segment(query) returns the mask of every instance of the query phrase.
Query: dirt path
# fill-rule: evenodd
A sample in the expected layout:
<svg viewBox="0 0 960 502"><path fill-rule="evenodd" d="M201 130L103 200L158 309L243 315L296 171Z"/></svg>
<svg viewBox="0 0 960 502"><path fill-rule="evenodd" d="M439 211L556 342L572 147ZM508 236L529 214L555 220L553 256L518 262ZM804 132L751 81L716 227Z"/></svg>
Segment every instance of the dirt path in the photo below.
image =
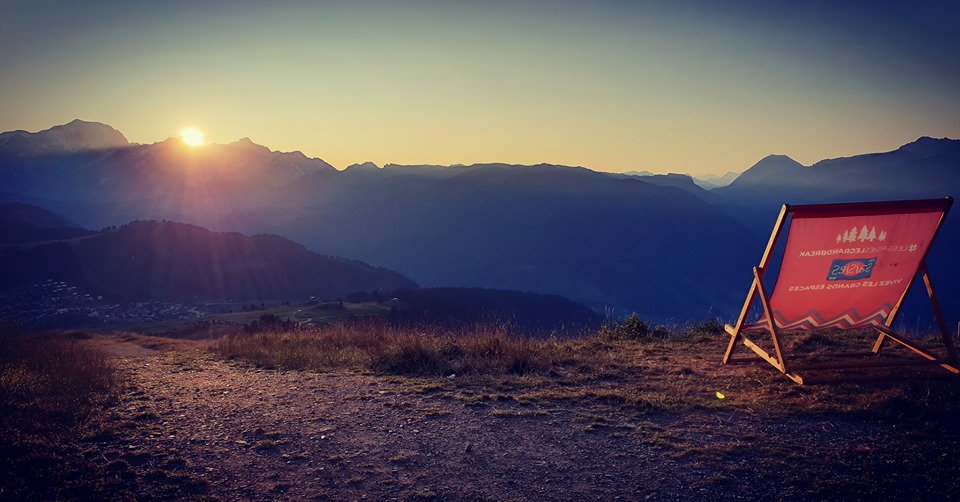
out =
<svg viewBox="0 0 960 502"><path fill-rule="evenodd" d="M433 382L363 375L262 371L216 359L198 347L185 342L151 348L105 336L96 342L111 353L129 385L107 425L113 432L90 442L87 455L143 499L180 497L240 500L666 500L859 498L912 499L958 495L957 434L943 438L940 431L926 433L921 425L904 432L884 422L832 416L770 417L739 411L695 410L685 414L647 413L619 403L524 402L472 385L454 392Z"/></svg>

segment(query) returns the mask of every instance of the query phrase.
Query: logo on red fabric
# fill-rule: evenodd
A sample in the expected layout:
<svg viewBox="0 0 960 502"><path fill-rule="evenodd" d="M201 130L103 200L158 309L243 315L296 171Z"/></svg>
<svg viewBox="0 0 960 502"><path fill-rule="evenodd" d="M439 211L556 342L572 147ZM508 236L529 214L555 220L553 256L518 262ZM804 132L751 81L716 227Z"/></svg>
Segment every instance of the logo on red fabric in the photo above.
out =
<svg viewBox="0 0 960 502"><path fill-rule="evenodd" d="M877 258L839 259L833 260L828 272L827 281L853 280L859 280L871 277Z"/></svg>
<svg viewBox="0 0 960 502"><path fill-rule="evenodd" d="M868 227L865 225L859 228L855 226L850 229L844 231L836 236L836 243L867 242L873 242L876 240L882 242L887 239L887 231L882 229L878 233L876 226Z"/></svg>

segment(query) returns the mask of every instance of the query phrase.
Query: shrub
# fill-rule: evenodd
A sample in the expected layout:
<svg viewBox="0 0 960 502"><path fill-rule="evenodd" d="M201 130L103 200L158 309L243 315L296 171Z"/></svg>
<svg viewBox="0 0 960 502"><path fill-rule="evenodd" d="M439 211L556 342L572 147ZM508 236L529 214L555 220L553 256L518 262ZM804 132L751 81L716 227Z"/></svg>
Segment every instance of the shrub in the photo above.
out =
<svg viewBox="0 0 960 502"><path fill-rule="evenodd" d="M409 375L434 376L453 373L450 363L450 356L458 352L450 350L444 351L439 339L421 334L402 334L395 336L392 340L377 347L371 359L370 369L380 373Z"/></svg>
<svg viewBox="0 0 960 502"><path fill-rule="evenodd" d="M520 340L512 349L509 353L506 359L506 366L509 373L520 374L537 373L548 369L552 364L553 358L545 358L543 352L544 346L539 347L535 347L533 343L527 340Z"/></svg>
<svg viewBox="0 0 960 502"><path fill-rule="evenodd" d="M696 323L691 323L686 325L679 334L681 338L694 341L701 340L707 340L714 341L716 337L726 335L724 327L724 323L716 319L712 319Z"/></svg>
<svg viewBox="0 0 960 502"><path fill-rule="evenodd" d="M671 333L666 328L659 326L652 328L635 313L632 313L624 322L620 323L615 322L604 325L598 334L601 339L613 341L641 341L667 337Z"/></svg>
<svg viewBox="0 0 960 502"><path fill-rule="evenodd" d="M289 319L285 320L274 314L266 313L260 316L259 320L254 320L247 324L244 324L245 331L249 334L254 334L262 332L285 332L294 331L299 329L299 324Z"/></svg>

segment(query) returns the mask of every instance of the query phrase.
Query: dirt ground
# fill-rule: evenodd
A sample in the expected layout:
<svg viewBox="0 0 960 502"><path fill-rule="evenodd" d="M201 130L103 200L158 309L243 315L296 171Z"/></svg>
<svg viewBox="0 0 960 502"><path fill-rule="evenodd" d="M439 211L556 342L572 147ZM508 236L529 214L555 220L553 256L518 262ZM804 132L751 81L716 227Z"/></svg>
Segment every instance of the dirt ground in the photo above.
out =
<svg viewBox="0 0 960 502"><path fill-rule="evenodd" d="M885 417L835 412L821 406L809 413L766 411L762 401L737 401L738 387L776 386L794 399L826 400L847 395L827 387L807 396L773 372L718 366L722 347L691 362L682 373L690 383L677 391L702 393L705 405L665 411L639 405L598 389L579 394L589 399L562 399L555 391L532 393L522 380L514 384L461 377L418 379L351 373L318 373L263 370L215 357L202 342L143 337L99 336L90 341L110 353L126 382L120 403L107 411L94 434L80 438L68 448L99 478L97 491L88 491L80 478L57 495L66 499L98 498L105 493L116 499L305 500L733 500L947 500L960 498L960 435L951 420L912 415ZM610 386L644 385L638 376L609 382ZM729 394L722 402L715 394L720 387Z"/></svg>

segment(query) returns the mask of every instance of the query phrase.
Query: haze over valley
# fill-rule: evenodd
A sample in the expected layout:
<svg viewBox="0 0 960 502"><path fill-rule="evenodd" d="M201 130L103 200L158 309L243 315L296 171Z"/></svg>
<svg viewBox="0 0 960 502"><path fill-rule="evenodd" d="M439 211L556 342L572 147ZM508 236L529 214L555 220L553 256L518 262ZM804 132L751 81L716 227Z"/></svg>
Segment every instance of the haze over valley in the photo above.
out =
<svg viewBox="0 0 960 502"><path fill-rule="evenodd" d="M894 151L821 161L806 167L783 155L766 156L727 185L705 190L688 175L615 174L568 166L489 164L443 166L358 163L342 170L298 152L280 153L246 139L223 145L188 146L179 137L146 145L128 143L121 132L105 124L77 120L37 132L13 131L0 134L0 202L17 202L7 213L23 214L23 204L38 206L55 214L37 217L22 241L78 237L92 230L118 226L118 230L79 239L76 244L32 245L29 258L24 248L8 247L3 252L4 288L22 287L33 281L70 278L103 293L131 301L147 287L152 300L188 299L254 301L304 300L310 296L332 300L351 292L406 287L477 287L561 295L616 319L634 312L651 321L679 323L735 316L780 204L957 196L960 191L960 140L921 138ZM280 235L273 241L292 250L257 254L257 266L236 268L217 249L244 249L225 233L218 244L194 249L210 233L185 225L129 223L136 220L163 220L197 225L214 232ZM949 312L957 316L957 268L947 257L959 234L956 214L950 216L930 259ZM396 279L371 281L311 264L310 252L346 258L336 263L388 268ZM159 261L100 260L119 251L108 244L116 232L128 232L122 254L158 253ZM150 278L151 286L120 285L111 277ZM64 231L67 214L77 229ZM59 236L37 228L61 228ZM11 217L22 226L30 217ZM57 267L76 269L55 275ZM234 280L248 286L224 286ZM269 242L265 236L248 242Z"/></svg>

